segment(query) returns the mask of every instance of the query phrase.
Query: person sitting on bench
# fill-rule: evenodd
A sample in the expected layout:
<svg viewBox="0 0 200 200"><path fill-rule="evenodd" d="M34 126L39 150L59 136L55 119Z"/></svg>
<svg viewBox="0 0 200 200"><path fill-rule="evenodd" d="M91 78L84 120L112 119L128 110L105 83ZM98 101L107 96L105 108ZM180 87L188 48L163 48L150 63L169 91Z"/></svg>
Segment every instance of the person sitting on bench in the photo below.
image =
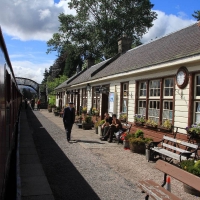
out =
<svg viewBox="0 0 200 200"><path fill-rule="evenodd" d="M112 124L112 117L109 116L109 113L106 112L104 115L105 119L104 117L105 122L101 127L102 131L102 135L105 136L109 128L109 125Z"/></svg>
<svg viewBox="0 0 200 200"><path fill-rule="evenodd" d="M122 125L119 119L117 119L116 114L113 114L112 117L113 118L112 123L109 127L109 128L105 136L101 138L101 140L106 141L107 141L108 137L109 138L108 142L111 143L113 139L114 132L120 131L118 130L122 128Z"/></svg>

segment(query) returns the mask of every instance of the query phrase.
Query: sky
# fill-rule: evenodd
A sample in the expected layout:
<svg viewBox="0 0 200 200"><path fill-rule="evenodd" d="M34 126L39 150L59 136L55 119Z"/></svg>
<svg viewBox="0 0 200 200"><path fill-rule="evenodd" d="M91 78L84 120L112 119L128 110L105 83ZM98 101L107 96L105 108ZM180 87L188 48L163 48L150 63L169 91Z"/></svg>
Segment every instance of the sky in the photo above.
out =
<svg viewBox="0 0 200 200"><path fill-rule="evenodd" d="M45 70L52 66L57 57L57 53L53 52L49 54L46 54L47 50L47 46L46 42L51 39L54 33L58 32L58 28L60 24L58 20L58 16L60 13L71 14L75 14L75 11L68 8L68 4L69 0L0 0L0 24L1 28L15 76L31 79L40 84L43 79L43 74ZM200 0L150 0L154 6L152 10L158 14L157 19L153 22L154 26L144 35L141 41L145 43L181 29L195 23L197 21L192 16L195 10L200 10Z"/></svg>

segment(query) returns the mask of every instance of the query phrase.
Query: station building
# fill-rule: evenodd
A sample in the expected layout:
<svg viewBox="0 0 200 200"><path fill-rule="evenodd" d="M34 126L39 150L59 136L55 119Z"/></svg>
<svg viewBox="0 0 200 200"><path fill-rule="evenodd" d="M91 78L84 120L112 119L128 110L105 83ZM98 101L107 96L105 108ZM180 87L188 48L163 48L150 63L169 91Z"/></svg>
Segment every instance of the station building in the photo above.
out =
<svg viewBox="0 0 200 200"><path fill-rule="evenodd" d="M87 107L88 113L91 108L99 109L100 119L103 119L104 113L108 111L111 114L116 113L119 119L120 114L126 114L128 123L133 123L133 129L138 128L134 123L134 119L135 114L143 115L147 119L151 119L155 121L160 125L168 118L174 127L178 127L171 132L176 131L186 136L186 127L190 126L195 122L200 122L200 21L187 27L132 49L130 40L125 37L120 38L118 42L118 54L115 56L100 63L94 65L94 60L88 59L88 64L87 69L82 70L77 67L77 73L57 87L55 90L57 94L56 101L56 105L61 107L66 105L70 101L74 101L77 115L82 107ZM153 136L155 138L161 138L164 132L157 130L151 130L146 127L138 127L145 129L145 134Z"/></svg>

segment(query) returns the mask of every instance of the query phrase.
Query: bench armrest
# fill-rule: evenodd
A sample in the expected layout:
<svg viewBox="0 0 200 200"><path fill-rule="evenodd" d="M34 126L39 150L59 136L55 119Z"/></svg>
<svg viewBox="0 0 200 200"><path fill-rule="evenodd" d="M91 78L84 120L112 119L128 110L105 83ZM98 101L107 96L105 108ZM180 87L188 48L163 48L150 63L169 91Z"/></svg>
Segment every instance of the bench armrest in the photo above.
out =
<svg viewBox="0 0 200 200"><path fill-rule="evenodd" d="M160 144L163 140L156 142L150 142L147 146L147 147L149 150L154 147L157 147L159 143Z"/></svg>

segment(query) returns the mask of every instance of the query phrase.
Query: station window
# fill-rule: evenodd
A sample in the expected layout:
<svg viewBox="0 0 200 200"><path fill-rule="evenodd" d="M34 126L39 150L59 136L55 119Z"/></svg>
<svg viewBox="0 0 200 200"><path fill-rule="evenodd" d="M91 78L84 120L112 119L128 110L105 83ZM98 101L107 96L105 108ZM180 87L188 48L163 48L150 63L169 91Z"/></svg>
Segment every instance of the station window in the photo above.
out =
<svg viewBox="0 0 200 200"><path fill-rule="evenodd" d="M172 123L173 119L173 103L174 83L174 78L170 77L167 77L167 78L151 80L143 81L139 81L138 86L138 92L137 107L136 114L139 114L147 117L145 118L153 120L159 124L161 124L167 119L171 121Z"/></svg>
<svg viewBox="0 0 200 200"><path fill-rule="evenodd" d="M83 88L82 91L82 107L87 107L87 93L86 88Z"/></svg>
<svg viewBox="0 0 200 200"><path fill-rule="evenodd" d="M127 83L123 83L121 84L122 88L122 96L121 100L122 98L121 111L123 113L127 113L128 105L128 92L129 92L128 88L129 84L126 82Z"/></svg>
<svg viewBox="0 0 200 200"><path fill-rule="evenodd" d="M194 92L195 95L194 100L195 98L194 105L194 122L199 123L200 123L200 74L197 74L195 77L195 88L194 86L195 90L195 94Z"/></svg>

